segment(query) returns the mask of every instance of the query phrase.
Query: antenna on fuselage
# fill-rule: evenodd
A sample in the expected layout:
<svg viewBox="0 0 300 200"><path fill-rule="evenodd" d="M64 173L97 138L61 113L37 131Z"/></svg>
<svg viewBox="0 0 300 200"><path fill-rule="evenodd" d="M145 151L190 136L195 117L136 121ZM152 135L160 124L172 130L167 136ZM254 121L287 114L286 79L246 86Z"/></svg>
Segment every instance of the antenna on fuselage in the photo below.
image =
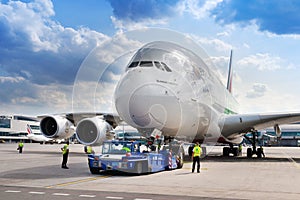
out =
<svg viewBox="0 0 300 200"><path fill-rule="evenodd" d="M232 92L232 75L233 77L232 70L232 55L233 51L231 50L230 54L229 67L228 77L227 84L227 89L231 94Z"/></svg>

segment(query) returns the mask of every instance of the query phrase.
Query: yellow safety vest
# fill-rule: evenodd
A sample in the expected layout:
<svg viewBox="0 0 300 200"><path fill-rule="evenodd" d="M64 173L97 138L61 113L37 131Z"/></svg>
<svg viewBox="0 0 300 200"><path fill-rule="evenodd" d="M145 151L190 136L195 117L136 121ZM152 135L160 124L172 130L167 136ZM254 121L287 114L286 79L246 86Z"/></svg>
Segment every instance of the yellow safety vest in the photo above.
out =
<svg viewBox="0 0 300 200"><path fill-rule="evenodd" d="M201 153L201 147L197 146L196 145L193 149L193 156L196 157L200 157Z"/></svg>
<svg viewBox="0 0 300 200"><path fill-rule="evenodd" d="M130 148L126 147L124 147L121 149L127 151L125 152L130 152L131 151Z"/></svg>
<svg viewBox="0 0 300 200"><path fill-rule="evenodd" d="M62 154L66 154L68 151L69 145L65 144L63 148Z"/></svg>
<svg viewBox="0 0 300 200"><path fill-rule="evenodd" d="M23 147L24 145L21 141L19 144L19 147Z"/></svg>
<svg viewBox="0 0 300 200"><path fill-rule="evenodd" d="M242 145L239 145L239 151L242 151Z"/></svg>
<svg viewBox="0 0 300 200"><path fill-rule="evenodd" d="M87 153L90 154L92 153L92 148L93 147L89 146L87 148Z"/></svg>

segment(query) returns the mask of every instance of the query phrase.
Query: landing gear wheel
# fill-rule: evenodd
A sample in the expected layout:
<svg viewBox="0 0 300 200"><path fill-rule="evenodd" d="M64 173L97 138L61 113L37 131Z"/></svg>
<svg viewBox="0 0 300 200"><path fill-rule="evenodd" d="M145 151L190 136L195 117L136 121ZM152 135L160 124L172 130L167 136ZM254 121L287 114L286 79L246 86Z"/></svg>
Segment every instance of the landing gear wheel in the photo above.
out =
<svg viewBox="0 0 300 200"><path fill-rule="evenodd" d="M180 147L178 152L176 161L177 163L177 169L181 169L182 168L184 163L183 164L184 151L182 147Z"/></svg>
<svg viewBox="0 0 300 200"><path fill-rule="evenodd" d="M252 157L253 153L252 154L252 150L253 149L249 148L247 150L247 157L250 158Z"/></svg>
<svg viewBox="0 0 300 200"><path fill-rule="evenodd" d="M239 155L239 150L236 146L234 149L233 147L233 154L235 157Z"/></svg>
<svg viewBox="0 0 300 200"><path fill-rule="evenodd" d="M230 152L230 148L228 147L223 147L223 155L224 157L228 157Z"/></svg>
<svg viewBox="0 0 300 200"><path fill-rule="evenodd" d="M98 168L89 168L91 173L94 174L100 174L100 169Z"/></svg>
<svg viewBox="0 0 300 200"><path fill-rule="evenodd" d="M259 148L257 150L257 157L260 158L262 157L262 150L263 149Z"/></svg>

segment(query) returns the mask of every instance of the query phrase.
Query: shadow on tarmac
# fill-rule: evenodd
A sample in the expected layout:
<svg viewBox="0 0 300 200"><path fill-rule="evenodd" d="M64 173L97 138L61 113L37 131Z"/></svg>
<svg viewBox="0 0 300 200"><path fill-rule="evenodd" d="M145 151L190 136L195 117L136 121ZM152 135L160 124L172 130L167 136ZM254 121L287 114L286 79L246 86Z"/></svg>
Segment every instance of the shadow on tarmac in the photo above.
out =
<svg viewBox="0 0 300 200"><path fill-rule="evenodd" d="M44 151L30 150L24 149L23 152L23 154L37 154L41 155L39 154L54 155L61 155L61 152L59 148L57 151ZM87 158L87 153L86 155L83 151L82 153L80 152L73 152L71 151L69 155L76 156L78 156L82 157L82 156ZM19 151L15 150L7 150L5 151L11 153L15 154Z"/></svg>
<svg viewBox="0 0 300 200"><path fill-rule="evenodd" d="M256 158L258 157L247 158L246 156L238 157L232 157L216 156L210 156L210 155L205 157L200 161L207 162L291 162L291 158L285 157L268 157L267 154L265 158ZM296 163L300 163L300 158L292 158Z"/></svg>

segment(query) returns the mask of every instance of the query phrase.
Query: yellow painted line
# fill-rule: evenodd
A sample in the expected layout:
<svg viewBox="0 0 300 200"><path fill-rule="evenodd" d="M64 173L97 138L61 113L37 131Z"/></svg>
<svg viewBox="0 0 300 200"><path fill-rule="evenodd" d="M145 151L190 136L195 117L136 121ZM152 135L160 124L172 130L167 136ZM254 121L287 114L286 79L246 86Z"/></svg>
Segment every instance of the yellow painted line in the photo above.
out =
<svg viewBox="0 0 300 200"><path fill-rule="evenodd" d="M110 177L111 176L103 176L99 177L96 177L84 179L79 180L75 181L67 182L59 184L58 184L47 186L44 188L48 188L61 187L71 185L72 185L80 183L92 181L100 179L102 179Z"/></svg>

